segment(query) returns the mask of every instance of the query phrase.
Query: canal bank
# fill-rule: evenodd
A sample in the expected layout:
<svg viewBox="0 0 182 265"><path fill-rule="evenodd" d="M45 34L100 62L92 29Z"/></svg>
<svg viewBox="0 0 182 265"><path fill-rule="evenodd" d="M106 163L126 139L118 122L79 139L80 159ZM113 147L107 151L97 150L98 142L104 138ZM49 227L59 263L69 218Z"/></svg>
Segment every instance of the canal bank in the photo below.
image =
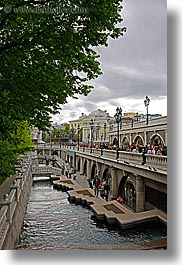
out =
<svg viewBox="0 0 182 265"><path fill-rule="evenodd" d="M24 219L24 223L19 243L16 247L16 249L46 249L99 249L115 249L119 250L126 249L142 249L165 248L166 244L166 232L165 227L162 228L155 225L149 227L145 226L142 227L137 230L133 229L123 231L107 224L98 222L93 216L92 212L86 207L69 203L67 193L54 189L51 183L44 181L34 183L31 192L26 214Z"/></svg>

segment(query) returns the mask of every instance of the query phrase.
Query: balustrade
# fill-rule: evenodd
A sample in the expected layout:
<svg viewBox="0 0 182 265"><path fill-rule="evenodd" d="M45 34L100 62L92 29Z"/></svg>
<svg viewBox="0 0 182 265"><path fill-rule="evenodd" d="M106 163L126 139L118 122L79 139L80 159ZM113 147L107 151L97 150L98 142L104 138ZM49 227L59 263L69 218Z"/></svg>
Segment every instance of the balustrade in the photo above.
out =
<svg viewBox="0 0 182 265"><path fill-rule="evenodd" d="M77 154L81 154L82 153L98 157L105 159L110 159L115 161L116 159L116 150L100 149L96 148L84 147L80 147L78 151L78 146L69 146L63 145L59 148L63 151L67 152L67 150L71 150ZM160 170L167 170L167 157L165 156L152 155L146 154L146 161L145 166L148 166L153 167ZM119 151L119 157L118 162L126 161L128 163L141 165L143 164L143 154L141 153L136 153L123 151ZM49 148L49 146L46 147Z"/></svg>
<svg viewBox="0 0 182 265"><path fill-rule="evenodd" d="M4 195L4 197L0 202L0 248L1 250L5 239L7 235L8 229L9 226L12 225L12 220L16 210L21 194L25 194L27 190L27 186L30 180L31 176L31 167L28 162L24 164L22 164L22 166L21 173L17 173L16 177L13 183L10 188L10 192L9 193Z"/></svg>

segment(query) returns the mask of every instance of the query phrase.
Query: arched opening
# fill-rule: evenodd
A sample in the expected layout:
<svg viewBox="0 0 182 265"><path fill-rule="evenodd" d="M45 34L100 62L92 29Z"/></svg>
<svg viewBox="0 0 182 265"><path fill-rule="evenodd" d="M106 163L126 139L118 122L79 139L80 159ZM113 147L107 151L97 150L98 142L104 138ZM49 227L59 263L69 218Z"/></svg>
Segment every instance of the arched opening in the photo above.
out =
<svg viewBox="0 0 182 265"><path fill-rule="evenodd" d="M91 170L91 179L92 181L95 177L96 173L96 164L94 163Z"/></svg>
<svg viewBox="0 0 182 265"><path fill-rule="evenodd" d="M124 136L122 139L121 144L124 145L129 145L129 140L127 136Z"/></svg>
<svg viewBox="0 0 182 265"><path fill-rule="evenodd" d="M144 144L143 138L139 135L137 135L134 139L134 141L133 139L134 144L139 146Z"/></svg>
<svg viewBox="0 0 182 265"><path fill-rule="evenodd" d="M158 146L163 146L164 145L164 141L160 135L158 134L154 134L149 141L150 146L151 145Z"/></svg>
<svg viewBox="0 0 182 265"><path fill-rule="evenodd" d="M119 196L121 196L123 200L123 203L134 210L136 210L136 192L135 187L133 182L130 178L129 176L124 176L121 181L119 186L118 195Z"/></svg>
<svg viewBox="0 0 182 265"><path fill-rule="evenodd" d="M113 145L116 145L116 147L118 143L118 139L115 137L113 140Z"/></svg>
<svg viewBox="0 0 182 265"><path fill-rule="evenodd" d="M102 181L103 179L107 181L108 181L108 183L110 187L111 190L112 188L112 180L110 170L109 168L106 168L103 173L102 177Z"/></svg>

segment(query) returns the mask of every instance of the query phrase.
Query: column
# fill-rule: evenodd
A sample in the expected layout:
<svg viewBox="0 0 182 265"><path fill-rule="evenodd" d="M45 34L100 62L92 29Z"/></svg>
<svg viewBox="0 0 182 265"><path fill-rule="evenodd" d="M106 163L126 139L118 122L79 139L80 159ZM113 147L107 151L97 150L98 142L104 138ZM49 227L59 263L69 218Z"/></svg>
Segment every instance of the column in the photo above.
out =
<svg viewBox="0 0 182 265"><path fill-rule="evenodd" d="M96 167L97 173L99 177L100 179L101 177L101 163L97 162L96 163Z"/></svg>
<svg viewBox="0 0 182 265"><path fill-rule="evenodd" d="M130 132L129 139L129 143L131 146L132 142L132 137Z"/></svg>
<svg viewBox="0 0 182 265"><path fill-rule="evenodd" d="M91 179L91 160L87 159L87 178L90 179Z"/></svg>
<svg viewBox="0 0 182 265"><path fill-rule="evenodd" d="M83 161L84 159L85 158L80 158L80 175L83 175L84 173L84 166L83 162L85 161Z"/></svg>
<svg viewBox="0 0 182 265"><path fill-rule="evenodd" d="M144 145L147 145L147 134L145 130L144 133L144 141L145 141Z"/></svg>
<svg viewBox="0 0 182 265"><path fill-rule="evenodd" d="M136 176L136 212L140 212L144 211L144 189L143 178L140 176Z"/></svg>
<svg viewBox="0 0 182 265"><path fill-rule="evenodd" d="M167 130L165 130L164 133L165 133L165 137L164 142L165 140L165 144L167 147Z"/></svg>
<svg viewBox="0 0 182 265"><path fill-rule="evenodd" d="M111 167L111 174L112 182L111 193L111 197L112 199L116 199L118 196L118 187L117 182L116 169L113 167Z"/></svg>
<svg viewBox="0 0 182 265"><path fill-rule="evenodd" d="M86 128L82 127L82 137L81 142L85 142L85 129Z"/></svg>

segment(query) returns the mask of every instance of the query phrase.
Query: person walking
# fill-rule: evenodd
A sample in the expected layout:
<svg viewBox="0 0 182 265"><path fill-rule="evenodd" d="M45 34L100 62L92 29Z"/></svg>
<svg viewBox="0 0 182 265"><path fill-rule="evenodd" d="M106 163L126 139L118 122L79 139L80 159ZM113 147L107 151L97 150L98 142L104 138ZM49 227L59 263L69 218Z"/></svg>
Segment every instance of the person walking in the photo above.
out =
<svg viewBox="0 0 182 265"><path fill-rule="evenodd" d="M100 180L98 176L99 175L96 175L93 182L95 194L96 197L98 197L99 190L100 184Z"/></svg>
<svg viewBox="0 0 182 265"><path fill-rule="evenodd" d="M104 187L104 196L106 201L108 201L109 191L110 191L110 187L108 183L108 181L106 181Z"/></svg>

